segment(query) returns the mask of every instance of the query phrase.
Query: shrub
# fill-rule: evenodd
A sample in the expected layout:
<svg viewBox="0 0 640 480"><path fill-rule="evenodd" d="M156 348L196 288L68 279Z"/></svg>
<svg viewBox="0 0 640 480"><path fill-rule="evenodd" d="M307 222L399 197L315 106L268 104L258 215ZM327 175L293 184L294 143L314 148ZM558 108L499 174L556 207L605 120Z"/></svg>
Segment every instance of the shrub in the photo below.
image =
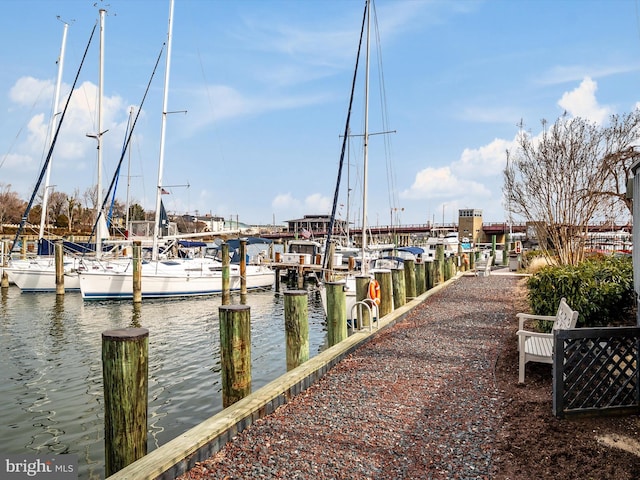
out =
<svg viewBox="0 0 640 480"><path fill-rule="evenodd" d="M569 305L579 312L578 327L595 327L631 323L635 306L635 294L633 288L633 273L631 257L596 256L589 258L578 265L548 266L541 269L528 280L528 299L532 311L539 315L555 315L560 299L565 297ZM549 324L542 327L547 332L550 328Z"/></svg>

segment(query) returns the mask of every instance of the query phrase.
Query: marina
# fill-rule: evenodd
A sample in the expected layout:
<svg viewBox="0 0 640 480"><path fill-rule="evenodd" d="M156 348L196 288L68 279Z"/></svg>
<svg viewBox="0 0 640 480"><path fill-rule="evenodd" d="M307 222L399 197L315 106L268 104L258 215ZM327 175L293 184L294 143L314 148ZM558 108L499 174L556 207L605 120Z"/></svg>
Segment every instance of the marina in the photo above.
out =
<svg viewBox="0 0 640 480"><path fill-rule="evenodd" d="M16 286L2 290L0 301L0 335L2 339L0 353L0 421L2 428L0 451L11 454L77 454L79 459L79 479L104 478L104 420L102 383L101 332L119 328L142 327L149 329L149 372L148 453L222 410L222 401L220 373L218 309L221 304L221 296L168 300L148 300L137 306L129 302L84 302L79 293L69 293L64 296L41 294L22 294ZM284 317L284 296L271 290L250 292L246 302L251 308L252 390L258 389L286 372ZM315 356L326 347L325 319L317 290L309 289L309 356ZM239 303L240 295L232 295L232 303Z"/></svg>

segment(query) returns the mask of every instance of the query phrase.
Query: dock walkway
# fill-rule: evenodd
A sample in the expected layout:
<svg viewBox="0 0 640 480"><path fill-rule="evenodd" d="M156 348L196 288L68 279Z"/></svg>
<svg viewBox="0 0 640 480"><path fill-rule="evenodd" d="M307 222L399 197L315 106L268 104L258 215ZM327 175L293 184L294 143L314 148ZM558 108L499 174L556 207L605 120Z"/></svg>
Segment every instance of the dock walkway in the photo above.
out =
<svg viewBox="0 0 640 480"><path fill-rule="evenodd" d="M239 434L217 453L188 471L180 479L233 479L256 478L318 479L463 478L492 478L493 469L491 444L501 418L501 398L494 380L494 366L503 341L514 341L509 327L515 317L513 293L519 278L514 275L493 275L487 278L463 275L445 288L423 300L394 325L389 327L348 355L315 384L270 415L259 420Z"/></svg>

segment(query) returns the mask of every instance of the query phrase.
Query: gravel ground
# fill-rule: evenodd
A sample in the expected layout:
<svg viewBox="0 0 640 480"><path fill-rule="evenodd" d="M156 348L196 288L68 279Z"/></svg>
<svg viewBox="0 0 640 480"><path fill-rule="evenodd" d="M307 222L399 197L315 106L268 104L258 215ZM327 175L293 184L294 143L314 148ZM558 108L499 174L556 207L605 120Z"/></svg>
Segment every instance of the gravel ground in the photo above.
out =
<svg viewBox="0 0 640 480"><path fill-rule="evenodd" d="M515 318L514 294L519 278L507 275L493 275L487 278L462 277L418 306L394 326L383 331L336 366L317 383L269 416L257 421L215 455L181 476L180 480L193 479L471 479L493 478L495 474L494 442L501 423L505 404L496 382L495 367L503 342L515 340L510 328Z"/></svg>

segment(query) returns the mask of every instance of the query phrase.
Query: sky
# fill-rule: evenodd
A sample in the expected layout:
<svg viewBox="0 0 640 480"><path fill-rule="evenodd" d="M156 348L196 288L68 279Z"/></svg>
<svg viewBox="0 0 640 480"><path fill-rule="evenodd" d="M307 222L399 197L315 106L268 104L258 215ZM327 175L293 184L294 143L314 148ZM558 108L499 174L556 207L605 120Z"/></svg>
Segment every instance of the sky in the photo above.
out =
<svg viewBox="0 0 640 480"><path fill-rule="evenodd" d="M153 212L158 183L170 194L161 196L168 213L210 214L250 224L278 224L307 215L330 214L337 180L365 0L175 0L168 86L165 93L166 53L170 0L6 0L0 18L1 57L0 86L0 182L28 201L49 150L52 115L59 119L77 75L77 82L51 155L51 189L80 196L98 183L97 147L100 35L97 28L81 70L80 64L101 9L105 9L102 96L102 186L110 184L119 160L124 158L115 195ZM369 88L366 208L368 225L444 223L457 222L458 209L481 209L485 223L507 221L502 191L506 155L521 128L538 135L544 120L551 124L564 114L602 123L611 115L632 112L640 99L640 0L375 0L372 19ZM361 225L363 213L364 70L362 63L356 81L338 199L338 217ZM59 108L52 108L65 23L67 27ZM137 119L128 151L122 154L128 122L136 115L148 84L150 89ZM164 143L161 139L164 94L167 102Z"/></svg>

